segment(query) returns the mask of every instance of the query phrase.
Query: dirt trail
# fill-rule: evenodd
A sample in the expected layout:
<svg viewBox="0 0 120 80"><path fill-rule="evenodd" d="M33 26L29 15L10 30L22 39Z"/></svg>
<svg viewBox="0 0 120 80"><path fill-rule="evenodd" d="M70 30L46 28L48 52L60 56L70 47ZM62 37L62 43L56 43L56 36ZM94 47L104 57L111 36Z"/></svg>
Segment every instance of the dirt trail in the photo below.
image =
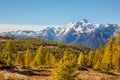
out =
<svg viewBox="0 0 120 80"><path fill-rule="evenodd" d="M36 75L30 77L30 79L35 80L50 80L51 74L52 74L52 70L35 70L34 72Z"/></svg>

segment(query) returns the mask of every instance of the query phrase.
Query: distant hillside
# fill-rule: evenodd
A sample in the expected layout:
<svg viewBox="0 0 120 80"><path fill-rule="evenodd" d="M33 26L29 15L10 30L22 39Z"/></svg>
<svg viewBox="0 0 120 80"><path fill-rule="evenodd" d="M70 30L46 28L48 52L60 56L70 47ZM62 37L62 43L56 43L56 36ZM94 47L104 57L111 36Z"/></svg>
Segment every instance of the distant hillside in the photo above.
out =
<svg viewBox="0 0 120 80"><path fill-rule="evenodd" d="M2 40L7 39L5 40L10 39L15 39L13 37L7 36L0 36L0 40Z"/></svg>
<svg viewBox="0 0 120 80"><path fill-rule="evenodd" d="M26 50L28 48L34 53L38 47L42 45L42 47L43 45L46 50L47 48L47 52L48 51L55 54L60 54L64 52L65 51L72 53L74 53L79 54L80 52L87 53L92 49L76 44L67 44L60 42L52 41L48 40L44 40L35 38L13 38L15 39L11 38L5 37L2 38L1 36L0 41L0 51L2 51L3 47L4 49L5 44L7 41L12 39L15 44L16 46L16 51L22 52Z"/></svg>

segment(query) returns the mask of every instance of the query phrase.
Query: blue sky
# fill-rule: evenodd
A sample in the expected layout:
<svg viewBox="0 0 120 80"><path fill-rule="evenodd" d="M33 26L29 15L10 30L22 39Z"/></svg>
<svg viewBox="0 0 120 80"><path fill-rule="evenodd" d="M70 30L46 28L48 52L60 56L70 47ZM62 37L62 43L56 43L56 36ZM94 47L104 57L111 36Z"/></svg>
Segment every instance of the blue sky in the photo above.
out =
<svg viewBox="0 0 120 80"><path fill-rule="evenodd" d="M95 23L115 23L120 24L120 0L0 0L0 24L17 24L38 25L64 25L70 22L72 22L83 19L83 18L87 19L92 22Z"/></svg>

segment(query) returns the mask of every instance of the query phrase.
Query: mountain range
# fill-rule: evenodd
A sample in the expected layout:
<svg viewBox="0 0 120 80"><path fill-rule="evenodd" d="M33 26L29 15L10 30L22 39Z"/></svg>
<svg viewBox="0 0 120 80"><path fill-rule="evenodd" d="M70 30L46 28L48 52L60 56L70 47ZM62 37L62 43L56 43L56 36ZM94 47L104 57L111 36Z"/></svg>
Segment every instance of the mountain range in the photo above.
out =
<svg viewBox="0 0 120 80"><path fill-rule="evenodd" d="M53 40L63 42L70 44L80 44L87 47L94 49L98 48L100 44L101 44L105 45L108 40L111 36L115 36L116 34L120 29L120 25L116 24L95 24L90 22L86 19L84 19L79 21L78 21L70 23L69 23L66 25L62 27L48 27L41 30L35 31L20 31L22 30L8 32L4 32L0 33L0 36L10 36L16 38L22 38L31 37L43 39L48 40Z"/></svg>

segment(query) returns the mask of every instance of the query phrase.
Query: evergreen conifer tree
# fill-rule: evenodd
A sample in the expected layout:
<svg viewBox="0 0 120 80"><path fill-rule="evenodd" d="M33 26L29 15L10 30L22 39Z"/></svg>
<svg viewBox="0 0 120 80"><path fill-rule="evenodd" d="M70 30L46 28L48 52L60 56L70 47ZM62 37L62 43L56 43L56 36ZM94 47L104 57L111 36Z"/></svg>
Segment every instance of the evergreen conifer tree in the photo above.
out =
<svg viewBox="0 0 120 80"><path fill-rule="evenodd" d="M76 56L73 54L69 54L67 55L65 54L58 64L56 68L54 69L55 75L54 73L54 78L56 78L58 80L75 80L75 79L77 75L76 76L75 72L77 68L76 67L76 62L77 64L76 60Z"/></svg>
<svg viewBox="0 0 120 80"><path fill-rule="evenodd" d="M31 54L29 49L27 48L26 52L25 53L25 57L24 55L25 59L24 57L25 65L26 66L30 66L32 59L32 54Z"/></svg>

